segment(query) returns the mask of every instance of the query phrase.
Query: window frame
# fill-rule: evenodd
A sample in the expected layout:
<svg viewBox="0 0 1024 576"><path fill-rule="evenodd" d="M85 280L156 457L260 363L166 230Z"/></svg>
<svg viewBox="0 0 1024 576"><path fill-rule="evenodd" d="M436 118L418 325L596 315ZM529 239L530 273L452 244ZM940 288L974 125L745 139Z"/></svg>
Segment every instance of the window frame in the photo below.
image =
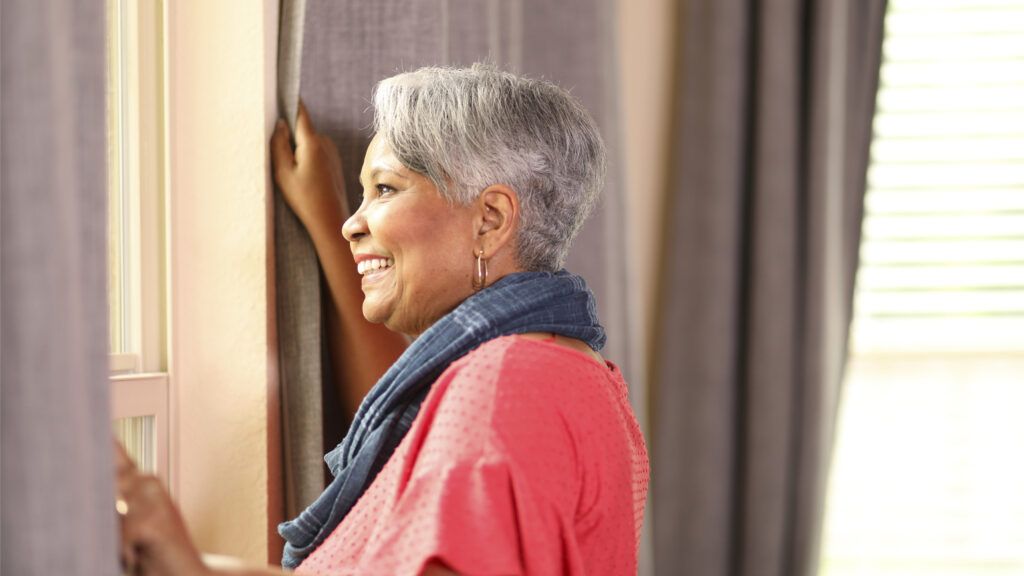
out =
<svg viewBox="0 0 1024 576"><path fill-rule="evenodd" d="M137 2L129 0L106 0L109 12L108 49L117 51L107 59L117 70L109 70L111 92L109 114L116 116L111 125L117 132L119 159L108 164L119 173L108 176L119 180L122 263L119 275L122 280L122 326L110 328L122 331L123 350L110 353L111 418L116 419L143 416L155 417L157 474L171 487L172 469L169 458L173 434L170 401L170 378L167 371L165 240L164 171L166 149L164 97L164 64L163 1Z"/></svg>
<svg viewBox="0 0 1024 576"><path fill-rule="evenodd" d="M130 89L137 88L137 107L126 106L128 139L138 143L126 159L137 162L140 197L130 212L136 220L126 228L137 240L138 252L124 255L135 266L139 311L134 320L138 335L129 353L112 355L111 393L114 416L154 416L160 440L158 468L200 548L215 550L261 564L280 559L280 541L275 529L281 517L279 398L273 264L273 190L268 145L278 114L276 75L279 0L264 0L255 11L249 0L190 2L107 0L108 4L126 5L125 51L139 55L125 66L135 75L124 83ZM225 513L240 522L231 532L220 529ZM224 230L244 231L244 242ZM210 510L210 501L218 501L218 511Z"/></svg>
<svg viewBox="0 0 1024 576"><path fill-rule="evenodd" d="M152 373L148 374L135 374L110 377L112 399L111 414L113 419L153 416L156 435L156 467L155 472L168 486L170 481L170 445L168 432L170 421L169 413L168 378L167 373Z"/></svg>

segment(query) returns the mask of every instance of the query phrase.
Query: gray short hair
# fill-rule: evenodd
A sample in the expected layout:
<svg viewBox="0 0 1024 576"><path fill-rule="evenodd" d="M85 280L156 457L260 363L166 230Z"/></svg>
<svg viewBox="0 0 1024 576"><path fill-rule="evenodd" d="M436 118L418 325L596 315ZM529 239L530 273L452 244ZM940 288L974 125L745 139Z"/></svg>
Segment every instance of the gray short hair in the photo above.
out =
<svg viewBox="0 0 1024 576"><path fill-rule="evenodd" d="M516 245L518 264L526 270L556 270L563 265L570 244L593 207L603 187L606 151L594 120L572 95L550 82L518 76L482 63L464 69L429 67L394 76L379 82L374 95L374 129L406 167L428 177L445 197L458 204L471 203L483 189L494 184L506 184L518 192L521 206L521 218Z"/></svg>

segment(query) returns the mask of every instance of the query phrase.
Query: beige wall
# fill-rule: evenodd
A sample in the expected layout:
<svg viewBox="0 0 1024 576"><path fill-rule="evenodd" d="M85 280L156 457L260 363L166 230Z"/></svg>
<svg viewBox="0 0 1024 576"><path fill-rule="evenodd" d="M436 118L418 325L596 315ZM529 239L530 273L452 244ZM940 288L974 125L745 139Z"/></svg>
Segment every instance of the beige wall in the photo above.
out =
<svg viewBox="0 0 1024 576"><path fill-rule="evenodd" d="M618 70L625 171L627 232L624 236L631 280L631 308L637 316L630 325L635 349L644 353L641 362L649 359L647 352L654 322L657 270L662 232L661 209L667 188L669 137L675 58L675 10L672 0L617 0ZM640 380L632 382L634 407L641 424L649 432L649 366L641 365L635 373ZM650 529L653 510L648 503L640 549L639 575L653 574L653 554Z"/></svg>
<svg viewBox="0 0 1024 576"><path fill-rule="evenodd" d="M168 43L166 66L169 78L166 96L169 136L167 183L169 289L169 365L175 440L172 451L172 488L197 543L202 551L228 554L263 564L268 558L268 526L279 519L268 513L274 504L267 499L277 478L268 475L268 454L278 453L267 439L275 437L276 387L271 256L271 240L268 234L269 189L267 143L275 114L277 0L254 2L247 0L180 0L166 3L165 32Z"/></svg>
<svg viewBox="0 0 1024 576"><path fill-rule="evenodd" d="M635 280L633 310L641 312L640 324L634 328L634 337L640 350L645 350L653 322L656 270L661 230L661 208L666 186L670 116L669 117L674 45L673 26L675 15L672 0L617 0L617 29L618 37L620 96L626 168L627 252L630 256L630 273ZM645 412L645 406L637 406L638 412Z"/></svg>

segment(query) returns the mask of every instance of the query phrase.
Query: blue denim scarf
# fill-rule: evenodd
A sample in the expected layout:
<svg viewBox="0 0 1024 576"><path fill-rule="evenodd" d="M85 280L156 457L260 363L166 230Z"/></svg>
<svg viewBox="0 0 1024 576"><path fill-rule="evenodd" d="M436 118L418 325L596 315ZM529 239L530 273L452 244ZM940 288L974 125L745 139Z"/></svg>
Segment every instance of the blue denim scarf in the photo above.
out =
<svg viewBox="0 0 1024 576"><path fill-rule="evenodd" d="M321 495L295 519L279 525L278 531L286 541L282 562L284 568L294 568L326 539L341 522L383 467L410 428L432 384L450 364L485 342L500 336L533 332L553 333L584 341L597 351L605 344L605 333L598 320L595 300L581 277L561 271L556 273L536 272L512 274L468 298L417 338L374 386L363 401L345 438L324 458L335 478Z"/></svg>

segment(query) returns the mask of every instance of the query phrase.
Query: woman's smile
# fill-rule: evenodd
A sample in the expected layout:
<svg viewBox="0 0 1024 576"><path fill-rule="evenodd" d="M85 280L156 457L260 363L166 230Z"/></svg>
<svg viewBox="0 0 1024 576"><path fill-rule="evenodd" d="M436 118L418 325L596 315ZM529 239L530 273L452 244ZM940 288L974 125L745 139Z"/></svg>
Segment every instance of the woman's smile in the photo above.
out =
<svg viewBox="0 0 1024 576"><path fill-rule="evenodd" d="M394 259L390 258L373 255L360 255L355 258L358 273L363 277L363 284L372 283L378 281L394 268Z"/></svg>
<svg viewBox="0 0 1024 576"><path fill-rule="evenodd" d="M357 271L361 277L361 286L365 297L369 298L371 291L379 292L389 286L393 288L396 280L392 277L396 274L395 258L368 253L354 255ZM376 294L377 299L381 298L382 294Z"/></svg>

